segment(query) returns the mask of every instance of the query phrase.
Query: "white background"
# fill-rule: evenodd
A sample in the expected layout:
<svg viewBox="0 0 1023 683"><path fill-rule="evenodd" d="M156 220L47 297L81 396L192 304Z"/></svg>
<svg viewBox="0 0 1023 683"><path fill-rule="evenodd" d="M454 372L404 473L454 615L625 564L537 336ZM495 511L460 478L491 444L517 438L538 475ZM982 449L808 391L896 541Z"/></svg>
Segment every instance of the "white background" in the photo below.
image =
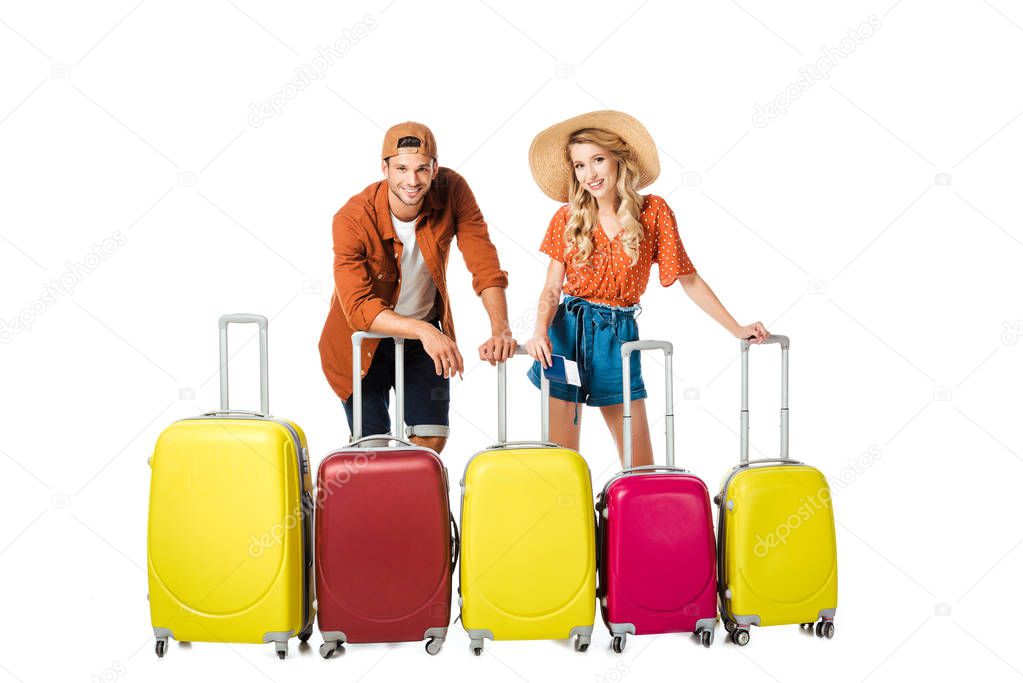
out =
<svg viewBox="0 0 1023 683"><path fill-rule="evenodd" d="M1008 0L967 2L757 3L462 3L441 9L408 0L337 3L111 1L0 6L0 290L2 294L0 481L1 680L381 680L402 676L425 680L651 680L659 678L884 679L1022 675L1023 657L1013 619L1023 607L1017 580L1023 565L1018 493L1023 476L1019 384L1023 363L1021 182L1023 9ZM756 630L746 649L719 642L708 652L681 634L634 638L623 656L612 655L598 613L591 652L579 656L561 642L488 643L483 658L472 658L458 624L440 657L427 657L419 644L352 646L343 658L326 662L308 647L279 663L270 647L197 644L155 659L146 600L147 458L162 427L217 404L216 317L223 312L259 312L270 316L271 409L308 430L314 464L348 437L341 406L321 374L316 346L331 291L330 218L347 198L378 178L381 131L401 119L422 120L438 137L441 161L470 180L511 280L507 298L516 334L524 340L545 265L535 249L556 206L533 185L525 158L533 134L562 118L603 107L625 110L645 122L661 149L662 175L651 189L671 203L692 261L741 323L757 320L792 338L792 456L819 466L834 483L840 558L840 600L834 641L805 637L795 626ZM639 320L642 336L674 341L679 459L715 487L738 456L738 344L674 288L663 290L653 280ZM464 380L453 384L453 435L444 456L456 482L467 458L495 439L494 371L470 360ZM753 350L753 456L776 454L777 348ZM769 103L873 14L878 26L765 126L753 125L755 106ZM462 352L469 360L489 330L457 253L448 270ZM340 59L256 127L250 109L269 100L324 48L359 32ZM232 338L236 407L256 407L253 330L241 327ZM599 413L586 411L583 450L599 488L616 467ZM521 362L512 371L512 437L536 433L536 399ZM89 258L66 293L44 303L44 287ZM646 357L651 414L660 412L659 366ZM109 237L105 258L88 256Z"/></svg>

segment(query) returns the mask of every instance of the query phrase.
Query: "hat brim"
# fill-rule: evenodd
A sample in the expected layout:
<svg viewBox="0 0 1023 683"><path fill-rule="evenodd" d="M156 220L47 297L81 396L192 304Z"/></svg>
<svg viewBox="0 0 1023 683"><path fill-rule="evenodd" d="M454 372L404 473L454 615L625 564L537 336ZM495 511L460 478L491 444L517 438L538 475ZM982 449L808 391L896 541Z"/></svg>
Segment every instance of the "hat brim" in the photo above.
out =
<svg viewBox="0 0 1023 683"><path fill-rule="evenodd" d="M656 181L660 171L657 149L652 137L644 126L635 118L625 113L611 110L604 110L587 113L565 120L546 129L537 135L532 142L529 151L529 161L531 172L536 183L545 194L555 200L564 203L568 201L569 182L572 172L571 165L566 157L567 145L573 133L582 129L595 128L615 133L625 141L635 152L639 169L638 190Z"/></svg>

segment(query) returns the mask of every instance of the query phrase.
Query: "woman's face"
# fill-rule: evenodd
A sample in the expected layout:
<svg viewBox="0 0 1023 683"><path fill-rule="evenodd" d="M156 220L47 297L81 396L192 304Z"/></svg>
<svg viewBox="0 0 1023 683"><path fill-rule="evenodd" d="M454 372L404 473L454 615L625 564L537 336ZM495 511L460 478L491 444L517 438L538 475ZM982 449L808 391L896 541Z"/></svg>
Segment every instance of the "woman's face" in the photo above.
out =
<svg viewBox="0 0 1023 683"><path fill-rule="evenodd" d="M618 163L607 149L592 143L576 143L569 146L571 162L577 180L595 199L615 198L617 193L616 186L618 175Z"/></svg>

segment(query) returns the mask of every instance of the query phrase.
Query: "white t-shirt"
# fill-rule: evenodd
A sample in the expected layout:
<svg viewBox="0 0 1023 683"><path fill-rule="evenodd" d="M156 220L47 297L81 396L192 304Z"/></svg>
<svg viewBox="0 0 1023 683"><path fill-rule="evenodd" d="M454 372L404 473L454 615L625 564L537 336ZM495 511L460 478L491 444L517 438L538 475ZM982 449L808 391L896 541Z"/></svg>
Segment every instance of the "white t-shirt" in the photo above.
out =
<svg viewBox="0 0 1023 683"><path fill-rule="evenodd" d="M401 221L391 214L392 223L398 239L403 246L400 262L401 274L401 288L398 301L394 309L397 314L418 320L426 320L433 309L437 292L435 284L423 258L421 250L416 240L415 229L416 221L406 222Z"/></svg>

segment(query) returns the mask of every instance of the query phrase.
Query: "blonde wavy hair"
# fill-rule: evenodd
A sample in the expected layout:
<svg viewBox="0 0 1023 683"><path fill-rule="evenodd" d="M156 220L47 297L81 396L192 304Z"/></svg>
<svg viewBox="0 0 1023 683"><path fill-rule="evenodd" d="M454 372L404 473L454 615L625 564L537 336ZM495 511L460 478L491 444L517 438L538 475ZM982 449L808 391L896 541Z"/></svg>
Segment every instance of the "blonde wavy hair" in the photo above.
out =
<svg viewBox="0 0 1023 683"><path fill-rule="evenodd" d="M583 265L593 252L594 248L592 233L598 222L598 208L597 201L578 180L571 160L570 149L573 144L590 143L606 149L618 165L616 215L622 227L621 240L624 249L630 260L630 267L637 263L639 255L639 245L645 234L639 218L642 208L643 200L636 188L639 178L639 170L635 154L631 147L617 134L602 129L590 128L577 131L570 137L565 152L571 170L569 182L569 213L564 234L566 249L575 248L573 263L577 266Z"/></svg>

